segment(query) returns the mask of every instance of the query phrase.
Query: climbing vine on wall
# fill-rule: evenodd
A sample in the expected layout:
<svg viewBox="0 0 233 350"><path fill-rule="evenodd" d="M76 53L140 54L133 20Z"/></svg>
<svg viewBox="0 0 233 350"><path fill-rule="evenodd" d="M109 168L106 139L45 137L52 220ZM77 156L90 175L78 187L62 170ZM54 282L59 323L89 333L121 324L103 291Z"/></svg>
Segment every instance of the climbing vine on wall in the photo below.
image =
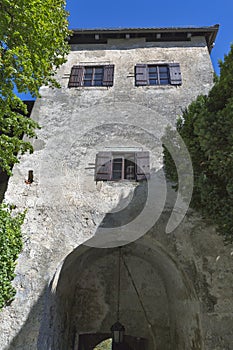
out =
<svg viewBox="0 0 233 350"><path fill-rule="evenodd" d="M15 294L15 290L11 283L15 276L14 271L16 264L16 260L22 248L22 240L21 227L24 221L25 213L14 214L14 210L8 205L4 204L0 204L0 309L10 302L13 298Z"/></svg>
<svg viewBox="0 0 233 350"><path fill-rule="evenodd" d="M214 85L207 96L200 96L184 111L182 116L177 122L176 128L184 141L187 147L192 160L194 175L194 188L191 206L201 212L203 216L218 228L218 232L224 236L227 241L233 242L233 45L228 55L225 55L224 61L219 63L220 67L220 75L216 80ZM166 174L178 187L177 174L175 165L166 147L164 147L164 157ZM170 131L169 140L172 136Z"/></svg>

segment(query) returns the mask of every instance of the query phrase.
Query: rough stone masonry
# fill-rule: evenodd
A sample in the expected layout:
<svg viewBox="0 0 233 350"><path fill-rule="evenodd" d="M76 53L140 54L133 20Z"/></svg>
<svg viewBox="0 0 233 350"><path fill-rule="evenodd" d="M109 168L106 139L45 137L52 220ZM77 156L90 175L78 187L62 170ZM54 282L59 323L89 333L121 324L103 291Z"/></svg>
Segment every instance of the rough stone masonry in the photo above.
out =
<svg viewBox="0 0 233 350"><path fill-rule="evenodd" d="M5 197L6 201L16 204L19 210L28 209L23 229L24 246L18 260L14 283L17 293L14 301L1 312L0 333L0 349L43 350L93 349L99 340L111 337L110 329L116 320L116 308L118 297L118 252L121 245L120 278L120 304L119 317L126 330L126 340L131 344L144 341L144 350L231 350L233 342L233 298L232 291L233 279L232 270L233 246L224 245L223 238L195 212L189 209L183 219L179 219L179 209L176 205L177 195L166 181L163 169L162 138L168 125L174 126L177 118L189 104L200 94L207 94L213 83L213 70L210 53L219 26L198 28L164 28L100 30L76 30L70 40L71 50L66 63L59 70L57 78L61 85L60 89L40 88L41 98L36 100L31 116L42 126L33 142L34 154L20 156L20 163L14 167ZM97 152L112 152L123 160L125 154L133 154L150 151L150 178L146 181L95 181ZM179 63L182 80L182 84L147 84L139 86L135 84L135 66L139 64L158 68ZM84 86L68 87L72 67L102 67L109 65L114 66L113 86ZM172 232L167 233L166 228L172 213L179 223ZM34 179L32 184L25 184L29 169L33 171ZM150 206L146 199L150 194ZM130 345L135 350L137 345Z"/></svg>

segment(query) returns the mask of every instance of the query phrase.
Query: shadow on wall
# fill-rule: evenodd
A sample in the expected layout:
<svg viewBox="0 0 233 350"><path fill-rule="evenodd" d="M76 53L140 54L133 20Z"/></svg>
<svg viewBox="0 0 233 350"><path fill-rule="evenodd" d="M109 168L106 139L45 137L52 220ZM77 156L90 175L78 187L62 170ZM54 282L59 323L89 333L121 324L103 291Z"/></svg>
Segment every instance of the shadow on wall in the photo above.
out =
<svg viewBox="0 0 233 350"><path fill-rule="evenodd" d="M6 173L7 172L5 172L0 169L0 204L3 201L5 192L6 192L8 183L9 177Z"/></svg>
<svg viewBox="0 0 233 350"><path fill-rule="evenodd" d="M13 350L79 350L79 334L108 333L112 325L116 320L116 313L118 282L118 258L119 248L94 248L82 245L68 255L55 274L53 279L48 287L44 289L38 300L32 308L25 323L8 348ZM191 282L176 261L158 241L153 236L153 227L149 232L138 240L122 247L121 277L120 320L125 326L129 336L148 339L148 347L144 350L187 350L198 350L203 349L201 332L199 302ZM100 225L106 229L113 226L118 227L127 221L129 217L134 218L135 212L140 213L144 206L148 187L140 184L135 190L133 198L129 205L124 209L115 214L107 214ZM161 230L164 230L164 226L168 213L161 220Z"/></svg>
<svg viewBox="0 0 233 350"><path fill-rule="evenodd" d="M33 350L37 349L38 335L38 331L40 327L42 317L44 310L45 300L49 300L47 299L50 298L50 288L46 287L43 291L39 297L37 301L32 307L28 316L24 324L18 333L11 342L10 345L2 350ZM44 348L44 350L48 350L50 348Z"/></svg>
<svg viewBox="0 0 233 350"><path fill-rule="evenodd" d="M63 318L63 315L56 314L58 299L57 293L54 293L54 278L50 285L44 289L37 302L35 303L30 312L25 323L17 335L12 341L8 349L20 349L24 350L35 349L45 350L50 349L56 350L63 349L61 344L54 344L56 338L59 336L63 337L63 335L66 331L66 324L69 320L65 320L62 326L57 324L57 318ZM146 199L147 187L145 183L143 185L136 187L132 200L125 210L121 210L114 215L110 213L106 215L101 225L106 228L110 225L119 226L127 222L129 214L133 218L140 213L144 205ZM4 192L2 190L2 198L4 197L4 193L7 186L8 176L2 176ZM64 262L65 266L69 265L70 256L68 256ZM86 249L88 247L82 246L78 249L81 251ZM81 261L79 265L79 269L82 270L83 262ZM40 334L38 337L38 334L40 328ZM64 350L69 350L66 347ZM1 188L1 182L0 184L0 190Z"/></svg>
<svg viewBox="0 0 233 350"><path fill-rule="evenodd" d="M91 248L84 246L80 246L71 253L65 260L62 267L48 287L44 289L38 300L32 308L25 323L18 334L13 340L7 350L79 350L79 334L107 333L116 319L117 260L118 248L108 249ZM176 263L161 247L144 237L138 241L122 248L124 257L138 291L147 316L144 313L126 269L122 265L121 280L121 302L120 317L127 330L127 335L149 339L149 347L144 350L184 350L188 349L197 350L202 349L201 331L199 321L199 304L194 291L190 282ZM148 331L148 319L152 327L155 337L156 344L153 344L150 331Z"/></svg>
<svg viewBox="0 0 233 350"><path fill-rule="evenodd" d="M6 192L8 184L9 176L7 173L0 168L0 203L3 201L5 192ZM24 103L27 107L27 112L28 112L26 116L29 118L31 114L34 104L35 101L33 100L25 100ZM23 114L25 114L21 112L23 111L17 110L16 110L18 113ZM23 137L23 136L24 135L20 136ZM1 130L0 133L1 135Z"/></svg>

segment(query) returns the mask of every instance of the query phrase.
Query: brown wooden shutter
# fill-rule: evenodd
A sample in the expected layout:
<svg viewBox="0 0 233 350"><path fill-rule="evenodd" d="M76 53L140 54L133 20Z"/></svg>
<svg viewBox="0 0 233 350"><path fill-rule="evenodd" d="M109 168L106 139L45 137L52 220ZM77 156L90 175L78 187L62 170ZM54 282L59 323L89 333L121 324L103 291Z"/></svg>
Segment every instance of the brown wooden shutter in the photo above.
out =
<svg viewBox="0 0 233 350"><path fill-rule="evenodd" d="M181 73L180 68L180 64L178 63L170 63L169 66L170 79L170 83L173 85L181 85L182 83Z"/></svg>
<svg viewBox="0 0 233 350"><path fill-rule="evenodd" d="M145 152L138 152L135 154L136 172L136 180L138 181L148 179L150 176L150 167L149 156L149 152L147 151L143 151Z"/></svg>
<svg viewBox="0 0 233 350"><path fill-rule="evenodd" d="M84 66L73 66L71 70L70 78L69 81L68 86L69 88L74 87L78 87L82 85L82 81L84 72Z"/></svg>
<svg viewBox="0 0 233 350"><path fill-rule="evenodd" d="M112 153L110 152L99 152L96 156L95 176L95 179L96 181L111 180L112 168Z"/></svg>
<svg viewBox="0 0 233 350"><path fill-rule="evenodd" d="M103 81L103 86L113 86L114 74L114 65L106 65L105 67L104 65Z"/></svg>
<svg viewBox="0 0 233 350"><path fill-rule="evenodd" d="M148 68L146 64L137 64L135 67L135 85L138 86L143 86L148 85L149 76L148 75Z"/></svg>

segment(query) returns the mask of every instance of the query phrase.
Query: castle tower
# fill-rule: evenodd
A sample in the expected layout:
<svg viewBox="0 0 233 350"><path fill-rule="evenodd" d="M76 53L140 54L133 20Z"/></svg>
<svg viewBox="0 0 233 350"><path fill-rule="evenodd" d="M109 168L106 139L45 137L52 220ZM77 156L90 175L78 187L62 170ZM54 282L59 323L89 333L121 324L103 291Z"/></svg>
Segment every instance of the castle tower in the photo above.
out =
<svg viewBox="0 0 233 350"><path fill-rule="evenodd" d="M98 343L112 337L111 328L118 320L125 328L124 345L118 345L117 349L163 350L198 350L229 349L233 341L232 295L231 252L230 247L225 247L221 237L181 200L166 181L163 169L162 136L166 135L168 125L173 127L185 108L200 94L207 94L213 84L213 70L210 54L219 26L197 28L143 28L76 30L70 40L71 50L66 63L60 69L57 76L61 89L40 88L41 98L35 101L31 116L42 126L33 142L34 154L21 156L19 164L14 167L5 197L7 201L15 203L20 210L28 209L23 229L24 246L18 260L14 284L17 290L15 300L1 312L0 349L79 350L93 350ZM33 179L32 184L25 183L29 172Z"/></svg>

